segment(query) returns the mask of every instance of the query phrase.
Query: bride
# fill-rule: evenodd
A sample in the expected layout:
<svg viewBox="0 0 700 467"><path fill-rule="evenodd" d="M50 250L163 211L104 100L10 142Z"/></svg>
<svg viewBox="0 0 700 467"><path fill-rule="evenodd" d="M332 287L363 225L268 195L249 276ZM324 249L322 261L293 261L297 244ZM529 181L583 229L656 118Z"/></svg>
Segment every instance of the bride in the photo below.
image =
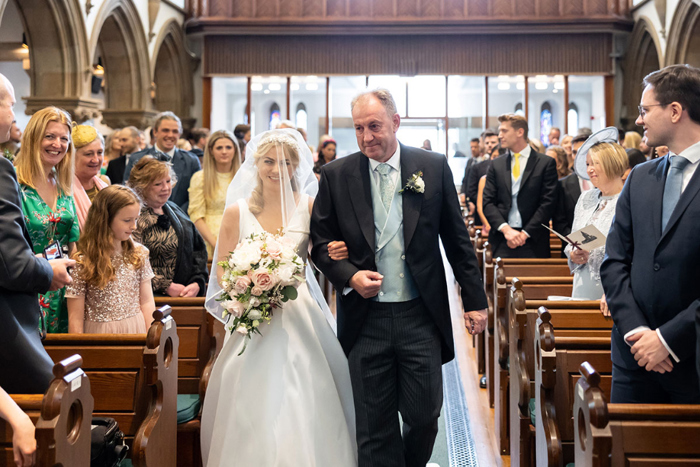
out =
<svg viewBox="0 0 700 467"><path fill-rule="evenodd" d="M305 281L299 286L298 297L275 311L271 321L260 326L261 335L253 335L241 356L246 337L235 332L228 338L213 368L202 412L201 446L204 465L245 467L318 466L357 466L353 400L347 360L334 333L335 322L308 267ZM280 231L295 241L298 253L306 262L309 240L310 212L318 186L313 170L313 160L307 145L296 130L274 130L259 135L247 144L245 161L230 185L215 256L217 262L224 260L242 239L256 233ZM222 309L216 298L222 293L217 278L222 276L222 269L214 264L206 301L207 309L221 321Z"/></svg>

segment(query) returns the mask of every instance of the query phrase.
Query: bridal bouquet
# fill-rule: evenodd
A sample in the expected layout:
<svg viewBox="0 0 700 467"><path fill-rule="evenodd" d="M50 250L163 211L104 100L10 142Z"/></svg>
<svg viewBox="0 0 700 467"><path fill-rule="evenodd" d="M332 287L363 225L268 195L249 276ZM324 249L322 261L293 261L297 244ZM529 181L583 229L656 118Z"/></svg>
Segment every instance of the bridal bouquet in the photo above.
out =
<svg viewBox="0 0 700 467"><path fill-rule="evenodd" d="M218 263L224 270L221 282L223 292L219 300L224 310L223 317L231 316L230 333L237 332L250 339L254 333L260 334L259 325L272 319L273 310L281 307L285 301L297 299L297 288L304 280L303 274L304 264L295 251L296 243L283 235L275 235L267 233L253 234L240 242L234 251L229 254L227 260ZM245 351L247 340L239 355Z"/></svg>

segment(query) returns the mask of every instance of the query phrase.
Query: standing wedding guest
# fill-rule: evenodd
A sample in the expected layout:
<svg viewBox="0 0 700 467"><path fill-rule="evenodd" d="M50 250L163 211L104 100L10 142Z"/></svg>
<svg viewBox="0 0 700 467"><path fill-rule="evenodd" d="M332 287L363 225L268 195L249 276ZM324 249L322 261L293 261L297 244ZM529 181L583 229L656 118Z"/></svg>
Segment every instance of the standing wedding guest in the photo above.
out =
<svg viewBox="0 0 700 467"><path fill-rule="evenodd" d="M191 130L190 135L189 141L192 147L191 152L197 156L200 160L200 164L204 165L203 164L203 157L210 131L208 128L195 128Z"/></svg>
<svg viewBox="0 0 700 467"><path fill-rule="evenodd" d="M572 150L572 146L573 136L569 135L565 135L561 141L561 146L565 151L567 155L568 165L570 171L573 167L574 161Z"/></svg>
<svg viewBox="0 0 700 467"><path fill-rule="evenodd" d="M465 202L468 207L469 213L472 214L475 212L478 193L478 185L481 178L486 172L490 164L482 164L491 158L494 148L499 147L499 141L498 136L492 129L488 129L481 133L480 140L483 144L479 146L484 148L480 158L480 162L473 165L466 177L466 187L463 191L465 198Z"/></svg>
<svg viewBox="0 0 700 467"><path fill-rule="evenodd" d="M466 197L467 185L469 178L469 174L473 166L485 159L482 155L479 142L479 138L473 138L470 142L470 150L471 154L465 165L465 169L460 190L460 199L461 203L466 205L467 201ZM457 156L458 148L455 142L456 151L454 157L465 157L460 151L461 156ZM473 199L471 203L474 203ZM473 212L469 213L473 215Z"/></svg>
<svg viewBox="0 0 700 467"><path fill-rule="evenodd" d="M548 135L548 146L559 146L560 144L561 131L560 129L556 127L552 127Z"/></svg>
<svg viewBox="0 0 700 467"><path fill-rule="evenodd" d="M323 141L319 144L318 159L314 164L313 171L319 176L321 169L326 163L333 161L336 157L336 151L337 145L336 141L329 137Z"/></svg>
<svg viewBox="0 0 700 467"><path fill-rule="evenodd" d="M73 187L73 192L80 231L82 231L92 202L98 192L108 186L98 175L104 158L104 141L102 136L94 127L87 125L75 125L72 131L72 139L75 150L75 177Z"/></svg>
<svg viewBox="0 0 700 467"><path fill-rule="evenodd" d="M109 161L108 167L105 176L109 177L111 184L123 184L124 180L124 171L130 155L135 152L139 151L139 130L135 127L129 126L122 129L116 137L119 139L121 155ZM109 148L109 137L107 146Z"/></svg>
<svg viewBox="0 0 700 467"><path fill-rule="evenodd" d="M588 191L593 187L589 180L579 177L575 171L558 181L558 191L556 208L552 221L554 230L564 235L568 235L571 231L574 216L575 208L581 193ZM590 135L580 134L572 139L572 154L576 157L579 150ZM562 255L564 246L566 245L562 245Z"/></svg>
<svg viewBox="0 0 700 467"><path fill-rule="evenodd" d="M179 182L171 166L150 156L144 156L134 165L128 183L144 201L136 229L133 233L134 240L144 245L149 251L150 262L155 274L152 284L154 294L175 297L186 297L203 296L208 277L207 262L208 257L205 242L185 212L169 199L173 190L172 185Z"/></svg>
<svg viewBox="0 0 700 467"><path fill-rule="evenodd" d="M150 141L147 135L147 132L143 130L138 130L139 137L138 138L138 146L139 150L144 150L148 148L149 146L149 141ZM150 131L150 126L149 129Z"/></svg>
<svg viewBox="0 0 700 467"><path fill-rule="evenodd" d="M622 146L626 149L640 149L640 146L642 139L641 135L635 131L629 131L625 133L624 140Z"/></svg>
<svg viewBox="0 0 700 467"><path fill-rule="evenodd" d="M647 161L644 155L640 150L634 149L627 149L626 151L628 158L629 166L624 175L623 176L623 181L626 181L627 178L632 169L637 165L638 165Z"/></svg>
<svg viewBox="0 0 700 467"><path fill-rule="evenodd" d="M45 393L53 377L52 372L53 363L42 344L38 325L42 313L36 295L51 290L57 290L72 281L66 269L76 263L66 258L48 261L34 254L32 242L21 207L22 202L15 169L9 161L0 156L0 255L0 308L0 369L0 386L11 393L28 394ZM14 116L13 108L15 101L13 85L0 74L0 142L7 141Z"/></svg>
<svg viewBox="0 0 700 467"><path fill-rule="evenodd" d="M579 178L590 180L594 188L584 193L577 202L571 231L576 231L593 224L604 235L609 231L615 212L615 207L624 182L622 178L628 167L628 158L624 149L617 143L618 139L616 127L609 127L593 134L578 151L574 168ZM605 245L588 252L582 249L574 248L568 243L564 251L569 261L569 267L574 276L572 297L587 300L599 300L604 294L600 276L600 267L605 254ZM603 310L606 315L607 311L603 306Z"/></svg>
<svg viewBox="0 0 700 467"><path fill-rule="evenodd" d="M9 140L7 142L0 144L0 151L3 153L8 154L14 157L18 154L20 148L22 132L18 125L16 121L13 121L11 127Z"/></svg>
<svg viewBox="0 0 700 467"><path fill-rule="evenodd" d="M116 159L122 155L121 146L121 141L120 137L121 129L116 129L109 135L108 135L105 141L105 149L104 158L107 163L115 159Z"/></svg>
<svg viewBox="0 0 700 467"><path fill-rule="evenodd" d="M567 176L572 172L569 166L567 152L560 146L552 145L547 148L545 154L552 158L556 161L556 166L558 179L561 179Z"/></svg>
<svg viewBox="0 0 700 467"><path fill-rule="evenodd" d="M421 147L421 149L427 150L428 151L432 151L432 148L431 143L429 139L425 139Z"/></svg>
<svg viewBox="0 0 700 467"><path fill-rule="evenodd" d="M486 174L490 165L491 161L500 156L500 150L498 147L494 147L490 158L483 162L483 168L475 167L476 176L479 176L478 181L478 186L476 202L476 211L481 222L482 228L482 237L489 237L491 227L483 211L483 193L486 182Z"/></svg>
<svg viewBox="0 0 700 467"><path fill-rule="evenodd" d="M181 120L172 112L167 111L157 114L153 129L155 143L153 147L133 154L128 160L124 175L125 180L129 179L129 174L136 163L145 156L149 155L159 160L171 163L178 182L173 188L171 200L185 212L189 202L189 195L188 191L192 175L201 169L199 160L193 153L176 148L176 144L182 132Z"/></svg>
<svg viewBox="0 0 700 467"><path fill-rule="evenodd" d="M234 129L233 133L237 140L238 145L241 156L242 162L243 162L245 158L246 148L245 150L246 144L251 140L251 126L244 124L238 124Z"/></svg>
<svg viewBox="0 0 700 467"><path fill-rule="evenodd" d="M541 141L533 139L528 139L528 144L537 152L541 154L544 154L546 149L544 144Z"/></svg>
<svg viewBox="0 0 700 467"><path fill-rule="evenodd" d="M132 189L121 185L113 185L97 193L88 215L86 225L78 242L76 252L73 256L77 263L71 274L73 281L67 288L66 294L68 308L70 333L139 334L146 333L152 319L152 314L155 309L151 280L154 276L149 260L149 252L144 246L134 242L131 236L136 227L141 207L140 199Z"/></svg>
<svg viewBox="0 0 700 467"><path fill-rule="evenodd" d="M191 152L192 148L191 144L187 139L183 138L179 138L177 141L176 146L177 148L182 150L184 151ZM200 164L201 166L201 161Z"/></svg>
<svg viewBox="0 0 700 467"><path fill-rule="evenodd" d="M206 246L209 258L213 258L214 249L218 238L226 200L226 195L228 187L241 165L241 159L235 137L229 132L224 130L218 130L211 135L205 148L203 170L195 173L192 178L189 190L190 201L188 212L191 220L206 242Z"/></svg>
<svg viewBox="0 0 700 467"><path fill-rule="evenodd" d="M611 398L612 403L653 403L700 404L700 386L695 372L697 336L695 326L695 316L700 306L698 283L700 279L700 244L697 240L698 220L700 216L700 173L697 169L700 164L700 69L684 65L674 65L646 75L636 124L642 126L649 146L667 145L671 151L669 155L640 165L631 171L618 200L614 221L607 237L606 257L600 270L608 306L615 324L612 331L612 358L613 364Z"/></svg>
<svg viewBox="0 0 700 467"><path fill-rule="evenodd" d="M17 174L21 189L22 208L35 253L43 254L45 249L55 242L72 252L79 237L79 226L73 197L74 167L73 169L74 150L71 140L71 116L63 110L55 107L48 107L38 111L31 117L22 139L22 150L16 164ZM51 333L65 333L68 329L67 312L64 295L66 289L62 288L40 296L39 300L45 320L47 331Z"/></svg>
<svg viewBox="0 0 700 467"><path fill-rule="evenodd" d="M488 171L483 196L483 211L491 227L489 238L494 257L515 258L537 257L544 258L550 257L549 232L543 225L548 225L555 209L557 184L556 164L553 159L535 151L528 145L528 122L524 117L513 114L499 115L499 136L501 147L508 150L507 155L493 161Z"/></svg>

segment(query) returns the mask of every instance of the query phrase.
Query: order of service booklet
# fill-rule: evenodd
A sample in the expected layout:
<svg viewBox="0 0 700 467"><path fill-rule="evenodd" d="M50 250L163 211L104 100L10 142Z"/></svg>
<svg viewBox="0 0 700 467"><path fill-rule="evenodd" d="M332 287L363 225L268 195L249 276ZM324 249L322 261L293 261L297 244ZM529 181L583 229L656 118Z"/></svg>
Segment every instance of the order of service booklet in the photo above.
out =
<svg viewBox="0 0 700 467"><path fill-rule="evenodd" d="M606 236L602 233L592 224L586 226L581 229L571 233L567 236L561 234L543 224L542 225L556 235L563 241L570 244L575 248L578 248L589 252L596 248L604 246L606 241Z"/></svg>

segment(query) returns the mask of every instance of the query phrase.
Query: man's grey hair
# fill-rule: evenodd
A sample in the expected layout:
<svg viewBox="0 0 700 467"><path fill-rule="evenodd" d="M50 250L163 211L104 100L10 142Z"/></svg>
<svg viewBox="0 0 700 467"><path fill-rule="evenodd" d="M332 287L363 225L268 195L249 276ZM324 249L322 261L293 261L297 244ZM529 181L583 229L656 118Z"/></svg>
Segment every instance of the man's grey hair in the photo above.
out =
<svg viewBox="0 0 700 467"><path fill-rule="evenodd" d="M128 126L124 128L120 131L128 131L130 134L132 138L138 138L140 134L140 132L136 127L132 126Z"/></svg>
<svg viewBox="0 0 700 467"><path fill-rule="evenodd" d="M370 97L373 97L380 101L384 107L389 117L392 118L397 112L396 104L392 95L388 89L381 88L365 91L355 96L351 102L351 113L357 103L365 100Z"/></svg>
<svg viewBox="0 0 700 467"><path fill-rule="evenodd" d="M153 127L156 132L160 126L160 125L163 120L169 120L177 122L179 128L179 132L182 133L182 125L181 121L177 115L170 111L165 111L156 115L155 121Z"/></svg>

